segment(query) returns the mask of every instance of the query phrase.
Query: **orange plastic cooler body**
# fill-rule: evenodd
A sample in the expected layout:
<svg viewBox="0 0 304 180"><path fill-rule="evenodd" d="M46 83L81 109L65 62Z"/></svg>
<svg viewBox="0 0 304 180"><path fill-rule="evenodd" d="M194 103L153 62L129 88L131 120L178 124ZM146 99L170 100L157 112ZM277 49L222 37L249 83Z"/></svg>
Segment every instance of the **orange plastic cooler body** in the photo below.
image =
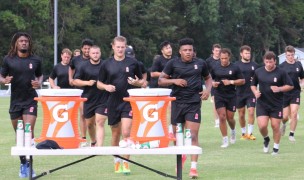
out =
<svg viewBox="0 0 304 180"><path fill-rule="evenodd" d="M34 99L40 101L42 105L43 109L43 125L41 135L42 136L34 140L37 142L40 142L48 139L56 141L60 146L66 149L79 148L79 143L85 140L81 139L78 130L78 108L81 102L86 101L86 98L82 98L79 96L58 97L56 96L42 96Z"/></svg>
<svg viewBox="0 0 304 180"><path fill-rule="evenodd" d="M175 100L175 97L165 96L132 96L123 99L126 101L129 101L131 105L133 114L132 128L131 129L130 137L133 141L137 141L140 143L156 140L160 140L160 148L164 147L168 147L169 141L174 139L170 139L169 136L167 122L167 107L170 101Z"/></svg>

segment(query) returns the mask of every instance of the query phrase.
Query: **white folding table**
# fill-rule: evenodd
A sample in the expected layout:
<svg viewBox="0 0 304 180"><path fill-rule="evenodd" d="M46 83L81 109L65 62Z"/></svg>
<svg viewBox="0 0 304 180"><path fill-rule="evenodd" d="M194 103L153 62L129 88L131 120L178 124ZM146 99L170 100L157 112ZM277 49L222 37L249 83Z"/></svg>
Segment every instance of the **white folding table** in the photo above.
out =
<svg viewBox="0 0 304 180"><path fill-rule="evenodd" d="M102 147L91 147L72 149L37 149L33 147L28 148L24 147L11 147L11 156L29 156L30 170L32 170L33 160L33 156L71 156L82 155L80 156L87 155L177 155L177 174L176 179L181 180L182 178L182 154L202 154L202 148L195 146L171 146L166 148L144 149L121 148L116 146L106 146ZM28 179L32 179L31 175Z"/></svg>

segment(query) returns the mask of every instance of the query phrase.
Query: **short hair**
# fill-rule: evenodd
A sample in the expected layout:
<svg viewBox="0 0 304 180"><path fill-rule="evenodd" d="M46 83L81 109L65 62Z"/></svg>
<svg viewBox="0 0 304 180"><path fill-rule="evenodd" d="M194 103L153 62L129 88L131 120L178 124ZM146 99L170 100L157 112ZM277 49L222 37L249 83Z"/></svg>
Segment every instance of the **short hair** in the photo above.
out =
<svg viewBox="0 0 304 180"><path fill-rule="evenodd" d="M286 45L285 52L295 53L295 48L293 46L289 45L287 47Z"/></svg>
<svg viewBox="0 0 304 180"><path fill-rule="evenodd" d="M168 41L166 40L162 42L161 42L159 46L160 51L161 50L168 45L172 46L170 45L172 44Z"/></svg>
<svg viewBox="0 0 304 180"><path fill-rule="evenodd" d="M192 38L182 38L184 39L180 39L179 42L179 47L180 47L184 45L192 45L193 47L194 41Z"/></svg>
<svg viewBox="0 0 304 180"><path fill-rule="evenodd" d="M111 44L114 45L115 41L121 42L125 42L127 45L127 39L123 36L118 36L114 38Z"/></svg>
<svg viewBox="0 0 304 180"><path fill-rule="evenodd" d="M263 57L263 59L272 59L276 60L276 56L274 52L272 51L269 51L265 52L265 53Z"/></svg>
<svg viewBox="0 0 304 180"><path fill-rule="evenodd" d="M91 39L86 38L82 40L82 46L80 47L86 46L84 45L93 46L94 43L93 42Z"/></svg>
<svg viewBox="0 0 304 180"><path fill-rule="evenodd" d="M66 53L67 54L71 56L72 56L72 53L70 49L66 48L64 48L61 53L62 54Z"/></svg>
<svg viewBox="0 0 304 180"><path fill-rule="evenodd" d="M80 54L81 50L80 49L76 49L72 52L75 54L77 52L79 52Z"/></svg>
<svg viewBox="0 0 304 180"><path fill-rule="evenodd" d="M251 47L247 45L244 45L240 47L240 52L244 52L242 51L246 50L251 52Z"/></svg>
<svg viewBox="0 0 304 180"><path fill-rule="evenodd" d="M228 54L229 58L232 54L231 51L229 48L222 48L220 52L220 54Z"/></svg>
<svg viewBox="0 0 304 180"><path fill-rule="evenodd" d="M216 47L217 48L221 49L221 45L219 44L213 44L212 49L213 51Z"/></svg>
<svg viewBox="0 0 304 180"><path fill-rule="evenodd" d="M28 51L29 55L33 55L34 54L33 51L33 45L31 36L28 33L24 32L18 32L14 34L11 40L10 47L8 54L11 57L15 56L16 54L17 56L17 48L16 44L18 39L22 36L26 37L28 39L29 43L29 47Z"/></svg>

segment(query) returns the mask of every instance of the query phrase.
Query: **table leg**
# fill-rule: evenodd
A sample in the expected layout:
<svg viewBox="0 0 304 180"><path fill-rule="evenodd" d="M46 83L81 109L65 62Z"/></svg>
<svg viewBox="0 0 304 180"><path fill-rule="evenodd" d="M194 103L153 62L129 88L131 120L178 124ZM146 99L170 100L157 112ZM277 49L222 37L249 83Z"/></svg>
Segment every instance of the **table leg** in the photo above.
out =
<svg viewBox="0 0 304 180"><path fill-rule="evenodd" d="M183 155L179 154L177 156L177 180L182 180L182 156Z"/></svg>
<svg viewBox="0 0 304 180"><path fill-rule="evenodd" d="M32 169L33 165L33 160L32 156L30 156L29 161L29 169L30 167L29 174L29 180L32 180L32 173L33 167Z"/></svg>

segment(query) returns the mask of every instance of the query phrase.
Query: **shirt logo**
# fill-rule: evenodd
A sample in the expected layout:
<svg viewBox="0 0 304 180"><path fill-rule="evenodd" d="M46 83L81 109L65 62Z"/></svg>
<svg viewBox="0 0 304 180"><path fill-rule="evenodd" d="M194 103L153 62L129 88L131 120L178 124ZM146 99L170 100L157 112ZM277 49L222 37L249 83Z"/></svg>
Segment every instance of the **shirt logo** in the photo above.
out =
<svg viewBox="0 0 304 180"><path fill-rule="evenodd" d="M132 112L132 109L129 113L129 115L131 118L133 113Z"/></svg>
<svg viewBox="0 0 304 180"><path fill-rule="evenodd" d="M299 70L299 68L296 68L297 73Z"/></svg>
<svg viewBox="0 0 304 180"><path fill-rule="evenodd" d="M29 110L31 113L34 112L34 107L30 107L30 110Z"/></svg>
<svg viewBox="0 0 304 180"><path fill-rule="evenodd" d="M195 114L195 118L197 121L198 117L198 113Z"/></svg>
<svg viewBox="0 0 304 180"><path fill-rule="evenodd" d="M232 73L231 69L229 72L230 76Z"/></svg>
<svg viewBox="0 0 304 180"><path fill-rule="evenodd" d="M253 65L252 68L253 71L255 69Z"/></svg>
<svg viewBox="0 0 304 180"><path fill-rule="evenodd" d="M300 100L299 98L296 98L296 101L297 103L301 101Z"/></svg>
<svg viewBox="0 0 304 180"><path fill-rule="evenodd" d="M106 115L108 111L107 108L105 108L104 112Z"/></svg>
<svg viewBox="0 0 304 180"><path fill-rule="evenodd" d="M198 67L195 63L194 68L194 69L198 69Z"/></svg>
<svg viewBox="0 0 304 180"><path fill-rule="evenodd" d="M29 69L32 69L33 67L31 62L29 65Z"/></svg>
<svg viewBox="0 0 304 180"><path fill-rule="evenodd" d="M129 72L129 67L126 67L126 72Z"/></svg>
<svg viewBox="0 0 304 180"><path fill-rule="evenodd" d="M278 115L280 118L282 116L282 112L280 111Z"/></svg>
<svg viewBox="0 0 304 180"><path fill-rule="evenodd" d="M277 82L277 78L275 76L274 78L274 82Z"/></svg>
<svg viewBox="0 0 304 180"><path fill-rule="evenodd" d="M255 103L256 101L255 97L254 99L253 97L252 102Z"/></svg>

